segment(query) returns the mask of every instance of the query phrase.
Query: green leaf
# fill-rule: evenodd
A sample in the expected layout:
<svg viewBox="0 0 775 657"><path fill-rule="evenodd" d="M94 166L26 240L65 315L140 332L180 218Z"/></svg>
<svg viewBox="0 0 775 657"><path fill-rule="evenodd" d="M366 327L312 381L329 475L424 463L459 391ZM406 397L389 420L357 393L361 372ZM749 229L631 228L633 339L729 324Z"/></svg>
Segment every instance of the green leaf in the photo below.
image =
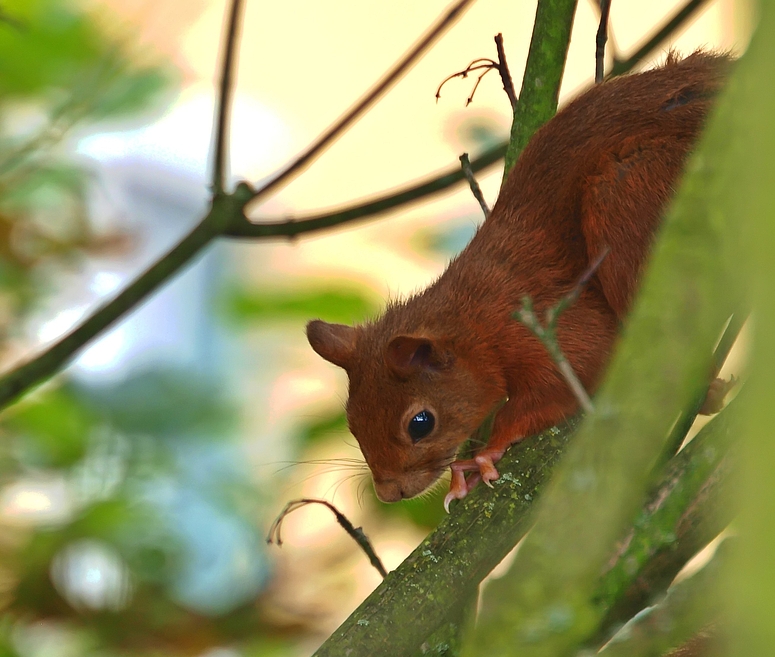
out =
<svg viewBox="0 0 775 657"><path fill-rule="evenodd" d="M163 370L141 372L114 386L102 386L98 389L85 389L81 391L114 427L126 433L159 436L216 436L221 440L234 420L235 414L223 398L216 383L203 377L192 376L191 372Z"/></svg>
<svg viewBox="0 0 775 657"><path fill-rule="evenodd" d="M348 427L345 413L341 410L337 410L327 415L305 425L298 431L297 442L301 447L305 447L328 437L332 434L344 433L348 433Z"/></svg>
<svg viewBox="0 0 775 657"><path fill-rule="evenodd" d="M0 98L14 97L25 98L45 95L52 101L58 99L60 105L74 99L80 114L94 113L97 118L139 110L166 85L169 75L158 68L130 66L130 58L125 47L108 38L93 17L76 10L71 3L60 0L4 0L3 12L12 22L0 22Z"/></svg>
<svg viewBox="0 0 775 657"><path fill-rule="evenodd" d="M369 295L355 289L343 287L329 287L324 289L281 292L273 291L238 289L227 295L226 310L228 316L241 321L302 321L321 317L327 321L348 324L363 321L377 312L378 306Z"/></svg>
<svg viewBox="0 0 775 657"><path fill-rule="evenodd" d="M74 463L81 459L85 452L91 432L99 422L99 417L82 403L72 392L65 388L48 391L43 395L33 400L28 400L16 407L6 421L6 428L15 434L22 448L24 459L37 466L46 467L65 467Z"/></svg>

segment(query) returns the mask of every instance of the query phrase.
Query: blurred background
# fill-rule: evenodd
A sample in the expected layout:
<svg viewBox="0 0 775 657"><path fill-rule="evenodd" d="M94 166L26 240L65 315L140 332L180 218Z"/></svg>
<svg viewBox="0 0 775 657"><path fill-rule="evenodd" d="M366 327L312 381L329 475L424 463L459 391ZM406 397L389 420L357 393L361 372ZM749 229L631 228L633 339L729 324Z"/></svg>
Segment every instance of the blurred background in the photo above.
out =
<svg viewBox="0 0 775 657"><path fill-rule="evenodd" d="M372 221L288 242L219 242L132 314L82 352L69 369L0 415L0 656L46 657L113 655L290 656L310 654L377 584L380 578L324 507L306 507L286 519L283 548L265 544L268 526L287 501L303 496L329 499L369 536L388 569L395 567L440 519L443 487L425 498L389 506L377 502L342 413L347 384L343 373L313 354L302 331L309 318L350 323L375 315L386 298L409 294L437 277L482 221L478 205L463 186L456 190ZM69 330L188 232L207 208L214 86L225 3L219 0L5 0L0 3L0 353L6 370ZM362 94L446 8L447 0L366 3L355 0L289 0L283 3L246 3L231 141L231 178L259 181L287 162ZM493 36L502 31L512 74L518 87L535 13L535 1L479 0L398 86L301 177L251 213L256 220L296 216L376 194L456 163L462 151L475 155L508 136L510 108L496 73L484 78L470 106L465 107L475 79L450 81L435 100L438 83L478 57L495 57ZM650 60L661 61L668 46L686 54L700 47L742 52L752 20L744 1L714 0ZM612 40L620 54L628 54L683 3L670 0L630 3L612 2ZM561 98L571 97L594 79L595 4L580 1ZM494 167L479 179L490 205L495 201L502 169Z"/></svg>

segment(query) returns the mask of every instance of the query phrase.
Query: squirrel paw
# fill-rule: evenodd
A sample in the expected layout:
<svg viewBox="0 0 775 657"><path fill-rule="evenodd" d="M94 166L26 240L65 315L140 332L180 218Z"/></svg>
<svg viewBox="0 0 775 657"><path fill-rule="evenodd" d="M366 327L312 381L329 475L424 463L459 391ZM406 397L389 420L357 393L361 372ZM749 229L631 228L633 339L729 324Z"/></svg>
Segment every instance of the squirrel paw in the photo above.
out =
<svg viewBox="0 0 775 657"><path fill-rule="evenodd" d="M494 465L503 455L505 450L485 448L472 459L453 462L450 466L452 473L452 479L449 493L445 496L444 507L448 513L451 500L462 499L476 486L479 481L483 481L488 487L492 488L492 482L499 479L499 474ZM465 472L473 472L467 479L465 477Z"/></svg>

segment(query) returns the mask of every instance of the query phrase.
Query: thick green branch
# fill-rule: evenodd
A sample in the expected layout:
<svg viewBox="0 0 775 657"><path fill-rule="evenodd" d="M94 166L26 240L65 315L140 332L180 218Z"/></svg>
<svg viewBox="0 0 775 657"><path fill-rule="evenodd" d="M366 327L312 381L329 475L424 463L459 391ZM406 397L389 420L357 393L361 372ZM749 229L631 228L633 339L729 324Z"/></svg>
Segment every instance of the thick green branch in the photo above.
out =
<svg viewBox="0 0 775 657"><path fill-rule="evenodd" d="M539 0L529 52L517 107L514 112L510 140L505 159L505 176L515 164L520 154L536 130L556 113L560 87L566 60L577 0Z"/></svg>
<svg viewBox="0 0 775 657"><path fill-rule="evenodd" d="M733 518L733 509L726 502L733 481L732 470L735 460L735 440L740 438L738 410L739 402L735 401L701 430L691 442L669 462L659 483L653 490L645 506L636 519L632 529L599 582L594 598L595 602L605 613L598 636L590 643L602 643L607 637L607 632L631 618L665 591L676 575L690 559L723 530Z"/></svg>
<svg viewBox="0 0 775 657"><path fill-rule="evenodd" d="M619 635L598 653L601 657L649 657L666 654L669 650L679 647L718 620L724 610L725 602L719 594L719 579L728 565L729 556L728 538L718 549L712 561L694 575L674 585L659 604L640 615L628 624L627 630ZM711 654L711 651L700 651L700 655Z"/></svg>

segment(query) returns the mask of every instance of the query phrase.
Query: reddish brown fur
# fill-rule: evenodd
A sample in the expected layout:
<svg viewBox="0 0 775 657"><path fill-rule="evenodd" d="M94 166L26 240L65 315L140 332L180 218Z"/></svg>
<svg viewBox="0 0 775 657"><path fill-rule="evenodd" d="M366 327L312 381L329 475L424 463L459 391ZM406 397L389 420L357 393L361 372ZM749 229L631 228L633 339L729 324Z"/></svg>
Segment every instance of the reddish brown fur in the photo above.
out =
<svg viewBox="0 0 775 657"><path fill-rule="evenodd" d="M577 403L542 345L511 315L529 294L540 313L566 293L606 245L612 250L576 303L562 315L559 324L559 344L584 385L591 391L597 386L633 296L657 226L726 71L728 59L700 52L679 62L670 58L664 67L606 82L581 95L538 131L511 172L492 213L471 242L432 286L406 301L390 305L379 320L353 328L316 321L308 325L309 342L321 356L347 369L350 385L347 409L349 424L372 471L378 495L387 502L416 495L432 484L452 461L459 446L500 402L509 399L497 414L489 447L500 448L555 424L577 410ZM410 418L424 408L436 414L434 433L413 444L405 429Z"/></svg>

